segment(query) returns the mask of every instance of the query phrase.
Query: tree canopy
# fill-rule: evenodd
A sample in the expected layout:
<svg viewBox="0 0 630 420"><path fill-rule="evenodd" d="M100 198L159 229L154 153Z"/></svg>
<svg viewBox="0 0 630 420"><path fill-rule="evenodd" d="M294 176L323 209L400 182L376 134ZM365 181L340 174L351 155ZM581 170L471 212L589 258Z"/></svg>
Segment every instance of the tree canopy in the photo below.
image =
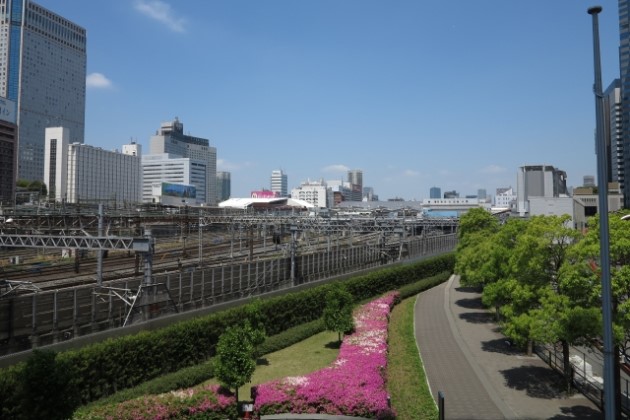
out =
<svg viewBox="0 0 630 420"><path fill-rule="evenodd" d="M562 344L565 376L569 387L572 371L569 358L569 349L571 345L590 343L592 339L601 333L601 312L598 299L599 281L591 263L599 252L599 239L590 237L596 234L596 219L589 221L589 231L585 234L572 228L570 216L536 216L529 219L510 219L504 224L496 224L487 219L491 216L476 211L468 217L463 217L465 232L461 234L456 259L456 272L461 276L462 284L483 286L482 300L485 305L495 308L504 333L519 345L527 345L530 353L533 341ZM619 281L617 290L621 293L623 286ZM628 256L622 253L618 263Z"/></svg>
<svg viewBox="0 0 630 420"><path fill-rule="evenodd" d="M236 397L238 402L238 388L250 381L256 367L254 344L251 339L252 335L251 327L247 321L245 326L236 326L227 328L218 340L216 351L216 356L214 361L215 375L221 384L231 389L235 389Z"/></svg>
<svg viewBox="0 0 630 420"><path fill-rule="evenodd" d="M353 296L340 284L334 284L326 295L326 305L323 312L324 323L327 329L338 333L338 339L341 343L341 334L352 330L354 326L352 311L353 309Z"/></svg>

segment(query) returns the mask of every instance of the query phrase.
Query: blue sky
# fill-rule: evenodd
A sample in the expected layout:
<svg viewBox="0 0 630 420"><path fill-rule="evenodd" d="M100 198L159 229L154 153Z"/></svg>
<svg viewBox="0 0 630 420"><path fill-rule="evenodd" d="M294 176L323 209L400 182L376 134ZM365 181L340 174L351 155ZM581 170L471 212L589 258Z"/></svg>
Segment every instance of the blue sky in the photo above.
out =
<svg viewBox="0 0 630 420"><path fill-rule="evenodd" d="M307 179L345 179L348 169L363 169L364 185L373 187L382 200L399 196L409 200L427 198L432 185L470 195L483 187L492 195L497 187L516 186L517 167L529 164L551 164L567 172L569 185L580 186L584 175L597 175L594 136L595 119L592 27L588 7L601 4L600 31L604 89L619 74L618 53L619 42L617 1L607 0L596 3L579 0L450 0L335 0L177 0L38 0L39 4L86 28L88 35L88 78L85 143L109 149L119 148L133 138L148 152L148 141L163 122L179 117L186 133L206 138L217 148L218 168L232 173L232 196L241 197L269 185L271 170L284 169L291 189Z"/></svg>

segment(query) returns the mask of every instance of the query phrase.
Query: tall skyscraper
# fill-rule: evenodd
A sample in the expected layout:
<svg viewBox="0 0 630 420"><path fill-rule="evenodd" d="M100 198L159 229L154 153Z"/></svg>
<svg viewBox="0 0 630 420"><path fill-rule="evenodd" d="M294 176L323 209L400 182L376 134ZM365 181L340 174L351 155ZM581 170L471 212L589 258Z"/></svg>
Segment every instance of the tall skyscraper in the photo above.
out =
<svg viewBox="0 0 630 420"><path fill-rule="evenodd" d="M273 170L271 174L270 183L270 187L271 191L278 193L280 197L288 197L288 178L286 174L281 170Z"/></svg>
<svg viewBox="0 0 630 420"><path fill-rule="evenodd" d="M174 121L162 123L159 131L150 140L150 155L163 154L169 154L176 155L183 158L188 158L201 161L205 163L206 176L205 191L203 195L206 204L215 206L217 197L216 188L217 181L216 160L217 153L216 148L209 145L209 140L184 134L183 124L176 117ZM199 191L196 197L200 197Z"/></svg>
<svg viewBox="0 0 630 420"><path fill-rule="evenodd" d="M217 173L217 201L220 202L225 201L229 199L231 195L231 173L229 172L221 171Z"/></svg>
<svg viewBox="0 0 630 420"><path fill-rule="evenodd" d="M620 42L619 50L621 99L622 117L623 168L624 174L630 174L630 14L630 0L619 0L619 20ZM623 182L624 207L630 208L630 182Z"/></svg>
<svg viewBox="0 0 630 420"><path fill-rule="evenodd" d="M0 205L6 205L14 203L16 189L17 167L17 137L16 114L16 106L15 102L0 98Z"/></svg>
<svg viewBox="0 0 630 420"><path fill-rule="evenodd" d="M624 181L623 141L622 120L621 83L619 79L615 79L606 90L604 93L604 104L603 108L604 114L604 119L603 124L605 145L606 144L608 177L607 182L619 182L622 189Z"/></svg>
<svg viewBox="0 0 630 420"><path fill-rule="evenodd" d="M85 117L86 63L86 33L85 29L29 0L0 0L0 96L17 103L18 145L18 178L30 180L44 180L45 128L61 126L68 128L71 136L69 143L83 142Z"/></svg>
<svg viewBox="0 0 630 420"><path fill-rule="evenodd" d="M351 201L362 201L363 183L363 175L362 170L357 169L353 169L348 171L348 181L352 186L352 194Z"/></svg>
<svg viewBox="0 0 630 420"><path fill-rule="evenodd" d="M439 187L431 187L430 190L430 198L433 199L437 199L441 198L441 188Z"/></svg>

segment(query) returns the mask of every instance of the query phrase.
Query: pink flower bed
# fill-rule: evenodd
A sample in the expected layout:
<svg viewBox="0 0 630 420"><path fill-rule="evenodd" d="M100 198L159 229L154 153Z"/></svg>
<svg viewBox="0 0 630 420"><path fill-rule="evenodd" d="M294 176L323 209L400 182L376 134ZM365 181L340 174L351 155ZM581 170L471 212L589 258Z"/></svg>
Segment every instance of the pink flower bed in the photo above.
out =
<svg viewBox="0 0 630 420"><path fill-rule="evenodd" d="M144 419L156 420L186 418L197 415L207 419L214 419L237 418L236 397L227 390L216 385L206 385L201 387L189 388L158 395L151 395L117 404L98 407L86 414L86 418L119 419L139 420Z"/></svg>
<svg viewBox="0 0 630 420"><path fill-rule="evenodd" d="M321 413L354 416L375 417L379 411L388 409L388 398L386 386L387 343L388 317L398 295L395 291L363 306L355 312L355 333L344 338L337 360L328 367L305 376L297 377L289 377L259 385L254 409L261 414L300 413Z"/></svg>

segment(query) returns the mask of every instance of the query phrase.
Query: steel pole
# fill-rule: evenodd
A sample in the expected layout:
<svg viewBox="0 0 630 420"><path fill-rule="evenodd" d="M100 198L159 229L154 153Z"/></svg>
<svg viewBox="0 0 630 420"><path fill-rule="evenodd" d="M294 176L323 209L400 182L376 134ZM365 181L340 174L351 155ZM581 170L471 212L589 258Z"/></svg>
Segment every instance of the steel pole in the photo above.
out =
<svg viewBox="0 0 630 420"><path fill-rule="evenodd" d="M594 66L595 81L594 86L596 117L596 137L598 192L599 206L601 275L602 289L603 332L604 384L604 413L605 419L614 420L616 416L614 373L615 361L612 321L612 298L610 268L609 232L608 213L607 162L606 149L603 132L603 97L602 90L598 15L602 10L602 6L593 6L586 11L592 16L593 36Z"/></svg>
<svg viewBox="0 0 630 420"><path fill-rule="evenodd" d="M98 286L102 286L103 276L103 252L100 247L97 251L97 282ZM98 207L98 233L99 237L103 237L103 205L101 202Z"/></svg>

